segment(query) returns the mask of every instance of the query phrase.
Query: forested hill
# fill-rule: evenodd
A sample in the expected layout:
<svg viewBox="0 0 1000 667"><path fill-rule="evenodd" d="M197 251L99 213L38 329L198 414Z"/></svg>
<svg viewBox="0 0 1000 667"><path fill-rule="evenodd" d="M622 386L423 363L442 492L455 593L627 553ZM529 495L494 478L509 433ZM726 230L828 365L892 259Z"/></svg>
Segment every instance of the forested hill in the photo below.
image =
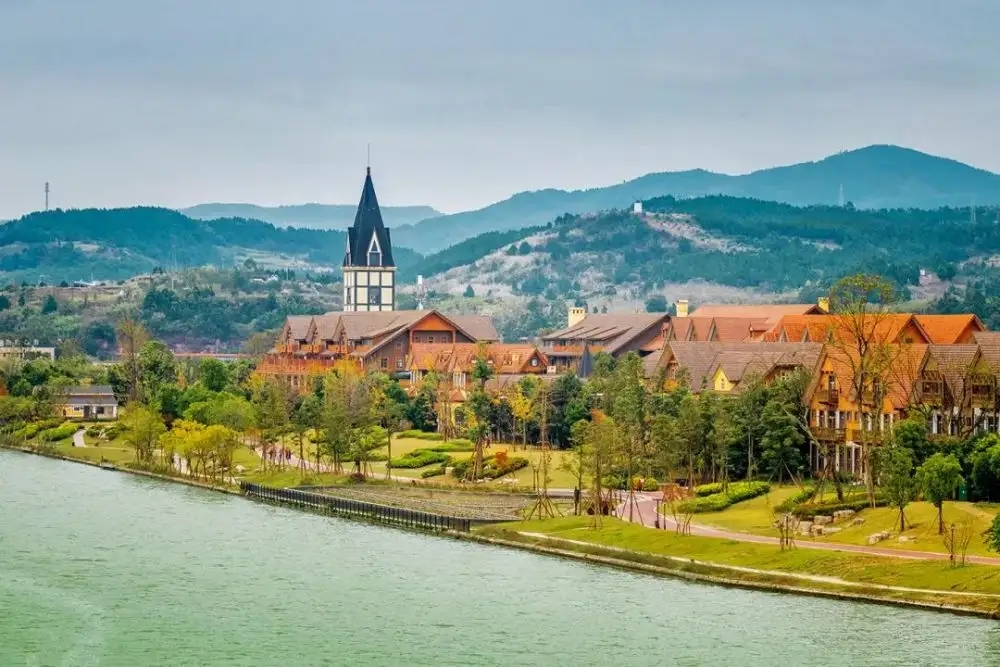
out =
<svg viewBox="0 0 1000 667"><path fill-rule="evenodd" d="M814 291L845 274L874 271L892 278L902 287L918 284L921 268L949 279L970 258L986 259L1000 251L1000 232L996 208L979 207L974 225L968 208L869 210L830 206L797 207L781 203L723 196L687 199L659 198L644 201L644 215L634 215L630 209L595 214L562 216L550 225L514 232L485 234L428 257L408 271L434 277L432 284L451 291L471 284L475 292L488 291L584 300L615 295L640 300L664 290L665 286L700 281L764 292Z"/></svg>
<svg viewBox="0 0 1000 667"><path fill-rule="evenodd" d="M243 218L259 220L281 227L300 227L314 229L345 229L353 223L357 209L357 205L332 205L315 203L269 207L243 203L207 203L179 210L185 215L194 219L211 220L222 218ZM440 212L429 206L380 206L385 224L390 227L412 224L432 217L441 216Z"/></svg>
<svg viewBox="0 0 1000 667"><path fill-rule="evenodd" d="M840 153L818 161L773 168L735 176L700 170L649 174L624 183L607 187L573 191L550 189L519 193L510 198L479 210L432 218L411 226L396 227L393 231L395 242L425 254L434 252L487 231L504 231L546 223L565 213L577 214L629 207L633 202L667 195L682 198L719 194L781 202L796 205L837 204L841 185L846 199L857 209L965 207L975 202L981 205L1000 204L1000 176L959 162L895 146L870 146L861 149Z"/></svg>
<svg viewBox="0 0 1000 667"><path fill-rule="evenodd" d="M122 209L98 209L60 210L34 213L0 226L0 270L7 280L35 280L43 276L50 282L90 279L122 279L160 267L227 266L251 256L262 265L339 268L343 258L346 235L341 231L282 228L256 220L241 219L195 220L173 210L147 207ZM420 258L404 248L394 248L394 257L402 270Z"/></svg>

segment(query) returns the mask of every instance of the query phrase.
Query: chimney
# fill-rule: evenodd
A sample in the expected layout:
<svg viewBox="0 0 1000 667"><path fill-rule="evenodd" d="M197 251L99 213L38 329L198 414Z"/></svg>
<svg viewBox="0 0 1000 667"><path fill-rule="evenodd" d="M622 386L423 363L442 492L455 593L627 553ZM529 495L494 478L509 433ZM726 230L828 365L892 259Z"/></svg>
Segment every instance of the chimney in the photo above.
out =
<svg viewBox="0 0 1000 667"><path fill-rule="evenodd" d="M570 307L568 314L568 322L567 327L573 327L584 319L587 313L586 308L580 307Z"/></svg>
<svg viewBox="0 0 1000 667"><path fill-rule="evenodd" d="M676 317L680 318L684 318L688 317L688 313L689 303L687 299L678 300L675 304Z"/></svg>
<svg viewBox="0 0 1000 667"><path fill-rule="evenodd" d="M817 298L817 306L825 313L830 313L830 302L829 297L824 297Z"/></svg>

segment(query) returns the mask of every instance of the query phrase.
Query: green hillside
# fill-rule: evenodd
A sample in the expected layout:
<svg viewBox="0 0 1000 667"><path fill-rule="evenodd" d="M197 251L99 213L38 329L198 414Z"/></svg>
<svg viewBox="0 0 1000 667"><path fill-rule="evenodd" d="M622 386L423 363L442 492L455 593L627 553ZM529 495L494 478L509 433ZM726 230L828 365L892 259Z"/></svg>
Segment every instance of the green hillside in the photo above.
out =
<svg viewBox="0 0 1000 667"><path fill-rule="evenodd" d="M546 223L565 213L576 214L628 207L634 202L668 195L681 199L716 194L753 198L802 206L822 204L837 205L841 185L845 198L859 209L965 207L974 201L981 205L1000 204L1000 175L947 159L896 146L870 146L861 149L840 153L821 160L762 170L743 175L733 176L701 170L649 174L622 184L572 192L550 189L522 193L479 210L432 218L411 226L396 227L393 231L396 242L426 255L487 231L505 231Z"/></svg>
<svg viewBox="0 0 1000 667"><path fill-rule="evenodd" d="M710 196L690 199L658 198L644 201L644 215L634 215L630 209L605 212L598 215L564 215L547 226L506 233L490 232L424 258L407 272L436 276L435 284L506 286L515 294L565 299L585 299L630 291L636 299L672 283L703 281L763 292L814 291L844 275L857 272L877 272L892 278L902 287L918 284L921 269L951 278L969 258L983 258L1000 252L1000 226L995 224L997 209L980 208L974 225L966 208L868 210L831 206L797 207L782 203L724 196Z"/></svg>
<svg viewBox="0 0 1000 667"><path fill-rule="evenodd" d="M195 220L173 210L147 207L118 209L57 210L30 214L0 227L0 272L6 280L45 280L49 282L97 279L122 279L160 267L230 266L251 257L264 266L311 268L317 270L339 267L343 259L346 235L341 231L282 228L257 220L241 219ZM402 271L421 258L404 248L394 248L394 256Z"/></svg>

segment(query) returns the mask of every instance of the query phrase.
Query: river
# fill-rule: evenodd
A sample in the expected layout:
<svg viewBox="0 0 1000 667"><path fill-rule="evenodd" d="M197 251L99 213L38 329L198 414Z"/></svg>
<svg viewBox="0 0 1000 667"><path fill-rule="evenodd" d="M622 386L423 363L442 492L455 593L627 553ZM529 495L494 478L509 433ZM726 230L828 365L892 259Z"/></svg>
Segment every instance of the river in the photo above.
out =
<svg viewBox="0 0 1000 667"><path fill-rule="evenodd" d="M195 488L0 450L0 664L4 666L310 666L498 665L552 667L561 665L684 666L974 666L1000 664L1000 625L988 621L928 612L739 590L682 582L302 513Z"/></svg>

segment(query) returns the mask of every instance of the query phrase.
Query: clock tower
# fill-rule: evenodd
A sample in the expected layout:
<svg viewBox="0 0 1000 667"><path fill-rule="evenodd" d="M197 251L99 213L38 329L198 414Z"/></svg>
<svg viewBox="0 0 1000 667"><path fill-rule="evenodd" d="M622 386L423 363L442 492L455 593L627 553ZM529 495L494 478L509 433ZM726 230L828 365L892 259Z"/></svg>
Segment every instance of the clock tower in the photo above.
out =
<svg viewBox="0 0 1000 667"><path fill-rule="evenodd" d="M344 312L391 311L395 310L395 276L396 268L393 261L389 230L384 225L375 192L369 167L367 171L361 198L353 225L347 231L347 244L343 265L343 308Z"/></svg>

